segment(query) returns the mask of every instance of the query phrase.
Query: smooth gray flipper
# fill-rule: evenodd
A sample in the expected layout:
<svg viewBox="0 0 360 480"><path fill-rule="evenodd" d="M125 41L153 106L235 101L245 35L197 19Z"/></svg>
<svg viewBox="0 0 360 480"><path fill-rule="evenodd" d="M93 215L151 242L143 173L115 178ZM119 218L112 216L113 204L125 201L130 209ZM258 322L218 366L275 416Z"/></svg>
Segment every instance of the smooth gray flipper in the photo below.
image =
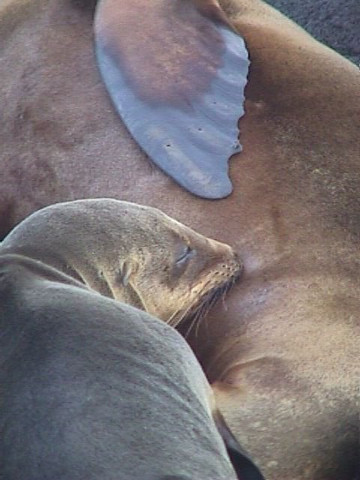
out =
<svg viewBox="0 0 360 480"><path fill-rule="evenodd" d="M228 158L242 150L238 140L238 120L244 114L243 103L249 63L247 51L243 39L233 31L222 15L221 10L209 0L196 7L192 1L182 0L167 0L120 2L116 0L101 0L98 7L95 22L96 50L98 63L103 79L117 110L133 136L147 154L159 167L187 190L198 196L214 199L226 197L233 190L228 174Z"/></svg>

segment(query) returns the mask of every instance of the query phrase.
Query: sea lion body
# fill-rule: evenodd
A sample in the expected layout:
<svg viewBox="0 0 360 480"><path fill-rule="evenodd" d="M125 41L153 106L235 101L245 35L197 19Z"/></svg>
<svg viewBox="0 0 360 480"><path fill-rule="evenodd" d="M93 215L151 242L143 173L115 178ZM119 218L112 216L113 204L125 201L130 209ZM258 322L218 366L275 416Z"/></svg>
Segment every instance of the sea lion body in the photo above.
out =
<svg viewBox="0 0 360 480"><path fill-rule="evenodd" d="M242 267L238 257L229 246L203 236L159 211L153 208L113 199L85 199L52 205L36 212L19 224L0 244L0 253L19 253L39 260L83 282L91 288L102 294L140 308L171 324L177 324L187 315L200 307L204 299L213 295L219 289L232 284L241 273Z"/></svg>
<svg viewBox="0 0 360 480"><path fill-rule="evenodd" d="M0 441L1 475L5 480L82 479L159 479L212 478L227 480L238 478L227 455L225 447L212 416L217 415L210 387L191 349L176 331L159 320L131 306L101 296L70 277L38 261L17 255L1 255L0 260L0 319L2 332L0 344L2 398L0 410L1 437ZM239 453L239 458L247 468L253 468L253 476L240 477L261 480L261 476L248 460Z"/></svg>
<svg viewBox="0 0 360 480"><path fill-rule="evenodd" d="M359 247L360 176L359 151L360 74L357 67L315 40L275 10L258 0L219 1L222 9L245 39L251 60L245 104L245 114L240 123L243 151L230 161L233 195L221 201L205 201L190 195L153 166L135 144L114 111L95 66L92 41L93 9L88 2L41 1L33 2L3 2L0 6L2 58L1 92L4 114L2 152L1 227L4 235L30 212L54 202L104 195L154 206L203 233L232 245L245 262L243 281L232 289L223 308L219 305L190 340L210 380L215 383L218 399L232 430L256 458L268 480L353 480L359 470L359 336L358 313L360 308Z"/></svg>

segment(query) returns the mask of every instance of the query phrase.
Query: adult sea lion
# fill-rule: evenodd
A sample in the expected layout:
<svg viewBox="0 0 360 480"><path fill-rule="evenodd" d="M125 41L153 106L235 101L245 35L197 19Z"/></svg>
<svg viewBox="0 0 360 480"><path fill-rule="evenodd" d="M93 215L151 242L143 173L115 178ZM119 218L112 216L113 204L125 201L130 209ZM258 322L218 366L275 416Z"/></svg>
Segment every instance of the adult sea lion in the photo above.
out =
<svg viewBox="0 0 360 480"><path fill-rule="evenodd" d="M193 197L153 166L138 148L115 113L97 71L93 49L93 3L66 0L2 1L0 8L1 66L0 85L2 101L0 219L3 236L26 215L47 204L84 197L108 196L155 206L205 234L231 244L245 262L243 281L231 290L224 307L218 306L189 339L216 391L220 405L233 432L256 457L268 480L354 480L359 464L359 338L358 313L360 308L359 247L360 175L359 156L360 73L357 67L310 37L300 28L260 0L220 0L218 7L244 39L250 58L248 82L245 92L245 113L240 122L242 153L232 158L229 169L234 193L222 201L208 201ZM150 55L153 40L146 37L147 11L137 17L143 21L144 50ZM171 59L178 61L178 52L170 52L161 62L172 73ZM168 43L163 29L158 28L162 43ZM196 82L188 70L189 85ZM184 127L184 143L189 138ZM191 39L191 28L185 38Z"/></svg>
<svg viewBox="0 0 360 480"><path fill-rule="evenodd" d="M0 437L1 477L7 480L83 479L96 480L123 479L154 480L202 478L225 480L263 480L262 475L236 444L215 406L210 387L193 353L180 334L166 324L144 312L100 295L74 279L39 261L17 255L0 255L0 318L2 335L0 341L1 373ZM233 467L226 452L220 433L229 444Z"/></svg>
<svg viewBox="0 0 360 480"><path fill-rule="evenodd" d="M79 200L52 205L36 212L15 227L0 245L0 253L19 253L40 260L81 281L101 294L120 300L140 308L172 325L176 325L186 316L197 311L200 315L203 308L212 303L232 285L242 271L242 265L231 247L203 236L154 208L117 200L100 198Z"/></svg>

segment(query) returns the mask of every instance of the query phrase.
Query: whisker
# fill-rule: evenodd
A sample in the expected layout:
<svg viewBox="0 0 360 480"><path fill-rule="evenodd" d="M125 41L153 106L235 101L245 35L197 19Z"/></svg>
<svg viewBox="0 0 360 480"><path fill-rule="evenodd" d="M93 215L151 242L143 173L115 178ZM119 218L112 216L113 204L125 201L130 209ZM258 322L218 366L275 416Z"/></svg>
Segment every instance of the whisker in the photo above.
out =
<svg viewBox="0 0 360 480"><path fill-rule="evenodd" d="M225 301L225 297L228 292L235 282L235 279L231 279L221 286L210 290L201 300L201 301L193 310L190 318L186 319L190 321L190 325L186 331L185 338L188 337L192 329L196 326L195 332L195 336L198 336L200 326L201 322L206 316L211 309L218 300L222 299L222 301Z"/></svg>
<svg viewBox="0 0 360 480"><path fill-rule="evenodd" d="M180 310L176 312L168 319L167 323L175 328L179 328L186 339L195 328L195 336L199 336L199 330L202 322L206 317L208 313L220 299L225 305L225 298L229 291L240 277L242 272L239 271L221 285L209 289L201 298L196 300L184 310ZM209 285L208 283L202 287L205 291Z"/></svg>
<svg viewBox="0 0 360 480"><path fill-rule="evenodd" d="M191 321L189 326L187 330L184 334L184 335L185 340L188 336L190 332L194 326L198 318L197 315L194 315L194 317Z"/></svg>
<svg viewBox="0 0 360 480"><path fill-rule="evenodd" d="M167 324L171 326L176 326L172 324L172 323L174 319L178 313L179 312L174 312L166 321Z"/></svg>
<svg viewBox="0 0 360 480"><path fill-rule="evenodd" d="M174 319L174 323L170 326L172 326L175 328L179 325L192 309L194 304L192 302L192 304L188 306L188 308L184 311L178 311L170 318L173 319Z"/></svg>

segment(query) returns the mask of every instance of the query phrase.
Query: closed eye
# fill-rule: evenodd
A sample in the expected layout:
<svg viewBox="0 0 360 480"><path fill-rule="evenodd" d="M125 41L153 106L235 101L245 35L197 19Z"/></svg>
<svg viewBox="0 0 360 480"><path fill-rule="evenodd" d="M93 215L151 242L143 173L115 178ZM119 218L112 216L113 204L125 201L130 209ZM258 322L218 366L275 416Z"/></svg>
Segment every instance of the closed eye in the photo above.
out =
<svg viewBox="0 0 360 480"><path fill-rule="evenodd" d="M181 265L188 261L195 253L195 250L191 249L191 247L187 246L186 246L181 254L177 259L176 261L176 265L180 266Z"/></svg>

